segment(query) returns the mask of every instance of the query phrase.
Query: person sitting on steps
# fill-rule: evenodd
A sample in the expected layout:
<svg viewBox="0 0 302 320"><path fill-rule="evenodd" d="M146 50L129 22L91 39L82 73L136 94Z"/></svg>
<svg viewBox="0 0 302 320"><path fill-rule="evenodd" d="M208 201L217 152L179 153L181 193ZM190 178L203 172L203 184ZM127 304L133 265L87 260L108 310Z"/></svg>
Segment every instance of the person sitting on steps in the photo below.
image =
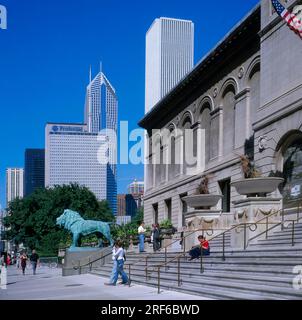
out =
<svg viewBox="0 0 302 320"><path fill-rule="evenodd" d="M198 237L199 245L194 247L189 251L189 255L190 255L189 261L191 261L198 258L202 255L203 256L207 255L206 256L210 255L210 250L209 243L204 236L200 235Z"/></svg>

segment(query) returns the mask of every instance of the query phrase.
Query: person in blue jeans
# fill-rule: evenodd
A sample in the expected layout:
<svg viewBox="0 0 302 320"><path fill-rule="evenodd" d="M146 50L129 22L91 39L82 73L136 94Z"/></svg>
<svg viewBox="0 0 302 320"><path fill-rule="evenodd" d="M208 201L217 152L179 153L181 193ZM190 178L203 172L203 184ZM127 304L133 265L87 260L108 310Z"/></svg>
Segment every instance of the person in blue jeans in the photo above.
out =
<svg viewBox="0 0 302 320"><path fill-rule="evenodd" d="M138 229L139 241L139 252L145 252L144 249L145 234L146 230L144 227L144 222L141 222L141 223Z"/></svg>
<svg viewBox="0 0 302 320"><path fill-rule="evenodd" d="M117 261L115 257L116 249L116 244L115 242L112 250L112 258L113 266L111 275L109 283L113 283L114 282L114 278L117 271L116 272L117 268Z"/></svg>
<svg viewBox="0 0 302 320"><path fill-rule="evenodd" d="M125 254L121 241L118 241L115 246L115 252L113 255L116 261L116 267L111 283L105 283L105 285L110 285L115 286L118 279L118 275L121 274L122 278L122 280L121 284L129 284L130 282L126 273L123 268L125 259Z"/></svg>

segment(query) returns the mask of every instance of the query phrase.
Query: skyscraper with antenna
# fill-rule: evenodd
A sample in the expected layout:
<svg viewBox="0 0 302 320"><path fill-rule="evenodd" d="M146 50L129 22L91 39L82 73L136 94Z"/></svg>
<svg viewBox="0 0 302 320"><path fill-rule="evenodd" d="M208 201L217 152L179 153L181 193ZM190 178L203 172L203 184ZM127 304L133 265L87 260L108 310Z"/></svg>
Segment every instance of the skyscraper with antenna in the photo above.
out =
<svg viewBox="0 0 302 320"><path fill-rule="evenodd" d="M93 79L92 76L91 66L89 73L89 83L86 90L85 109L85 122L88 132L93 133L98 133L103 130L110 129L114 131L117 135L117 126L118 104L117 96L115 90L103 72L102 67L102 62L100 62L100 69L97 75ZM117 211L117 175L116 170L117 146L110 146L108 154L110 161L107 166L107 171L105 179L102 183L107 194L107 199L115 215Z"/></svg>

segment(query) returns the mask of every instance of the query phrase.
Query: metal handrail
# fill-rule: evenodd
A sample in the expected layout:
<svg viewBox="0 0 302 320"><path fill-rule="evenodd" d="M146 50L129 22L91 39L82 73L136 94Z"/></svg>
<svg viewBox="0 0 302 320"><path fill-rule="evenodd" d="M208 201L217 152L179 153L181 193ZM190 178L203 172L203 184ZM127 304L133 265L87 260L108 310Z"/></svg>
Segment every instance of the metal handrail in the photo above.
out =
<svg viewBox="0 0 302 320"><path fill-rule="evenodd" d="M285 220L284 217L284 208L281 209L275 213L275 214L279 212L280 210L282 213L282 218L281 222L275 224L270 228L266 228L266 230L255 236L251 238L247 241L247 246L252 241L258 238L264 234L266 234L266 239L268 239L268 232L276 228L281 225L281 229L282 231L284 230L284 226L286 222L290 222L289 223L287 227L292 224L293 224L293 229L294 229L294 226L295 222L299 223L299 222L302 218L301 216L300 218L300 208L302 203L300 202L298 202L297 213L297 218L296 220L288 219L290 220ZM292 235L292 244L294 247L294 235ZM266 219L268 224L268 220L267 219L270 217L265 217L262 219ZM293 231L294 234L294 230L291 231Z"/></svg>
<svg viewBox="0 0 302 320"><path fill-rule="evenodd" d="M255 222L251 223L241 223L231 227L223 232L215 236L208 241L211 241L219 237L223 236L223 253L222 259L225 260L225 249L224 251L225 243L225 235L226 233L243 226L245 231L247 226L250 228L255 225L262 224L262 221L267 220L268 222L268 218L272 216L277 214L280 210L278 210ZM178 255L172 259L162 264L154 266L153 270L148 270L147 266L145 269L146 271L146 275L153 272L157 270L158 276L158 293L160 293L160 269L165 266L176 260L178 260L178 285L179 287L181 282L180 277L180 258L186 255L189 251L188 252L184 252ZM200 271L202 274L204 270L203 265L202 253L202 249L201 247L200 266ZM245 232L244 243L245 241L244 248L245 250L246 248L246 234ZM191 235L199 230L197 230L190 234ZM267 221L265 224L268 225Z"/></svg>
<svg viewBox="0 0 302 320"><path fill-rule="evenodd" d="M112 255L112 252L109 253L103 256L97 258L91 261L90 258L92 256L88 257L88 263L82 264L80 264L80 260L78 260L78 265L76 265L74 264L74 260L72 261L73 267L74 270L78 270L79 268L79 272L81 275L81 268L89 265L90 269L91 272L92 268L92 264L100 260L104 259L109 256Z"/></svg>
<svg viewBox="0 0 302 320"><path fill-rule="evenodd" d="M197 230L196 230L187 235L175 240L164 247L163 246L162 251L164 248L165 252L165 262L167 259L167 248L171 246L181 240L183 241L185 238L190 236L196 232L199 231L213 231L213 229L199 229ZM131 273L131 267L132 267L137 264L140 263L145 260L146 265L145 268L145 270L148 266L148 261L149 257L153 256L154 252L153 252L151 253L150 253L146 256L140 259L134 263L130 264L125 263L125 265L128 265L129 267L129 273ZM185 249L185 244L184 246L184 251ZM146 279L147 277L147 272L146 274Z"/></svg>

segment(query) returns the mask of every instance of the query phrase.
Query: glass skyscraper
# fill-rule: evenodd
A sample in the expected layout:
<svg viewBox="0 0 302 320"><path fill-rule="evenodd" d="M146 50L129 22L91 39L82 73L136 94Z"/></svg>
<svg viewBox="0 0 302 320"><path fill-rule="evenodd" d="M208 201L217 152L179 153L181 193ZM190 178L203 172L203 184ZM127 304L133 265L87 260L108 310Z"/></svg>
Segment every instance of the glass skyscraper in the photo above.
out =
<svg viewBox="0 0 302 320"><path fill-rule="evenodd" d="M24 173L24 195L27 196L34 192L37 188L44 188L45 182L45 149L27 149L25 150Z"/></svg>
<svg viewBox="0 0 302 320"><path fill-rule="evenodd" d="M94 133L98 134L102 130L102 134L107 135L106 130L112 130L117 137L117 126L118 102L115 90L101 70L94 79L90 79L90 83L87 85L85 104L85 122L87 126L87 131L90 133ZM117 214L117 172L116 168L117 158L117 143L109 144L108 153L109 162L106 167L106 172L105 179L102 183L106 184L106 197L115 215Z"/></svg>

